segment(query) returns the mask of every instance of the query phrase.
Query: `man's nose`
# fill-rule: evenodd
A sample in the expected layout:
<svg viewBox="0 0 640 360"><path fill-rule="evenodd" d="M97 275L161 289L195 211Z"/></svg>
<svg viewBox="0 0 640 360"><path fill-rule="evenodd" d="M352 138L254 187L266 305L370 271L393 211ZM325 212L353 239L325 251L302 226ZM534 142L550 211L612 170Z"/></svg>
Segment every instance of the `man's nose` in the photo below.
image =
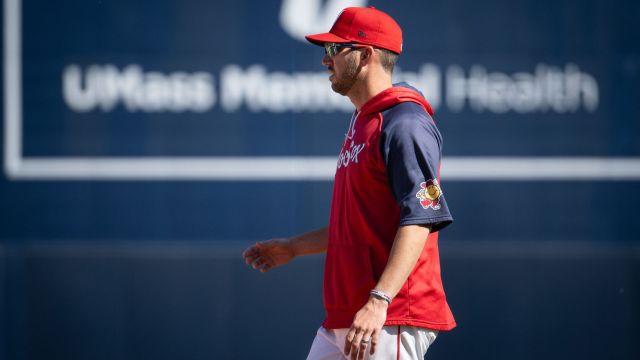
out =
<svg viewBox="0 0 640 360"><path fill-rule="evenodd" d="M331 64L331 59L326 52L322 59L321 63L325 66L330 66Z"/></svg>

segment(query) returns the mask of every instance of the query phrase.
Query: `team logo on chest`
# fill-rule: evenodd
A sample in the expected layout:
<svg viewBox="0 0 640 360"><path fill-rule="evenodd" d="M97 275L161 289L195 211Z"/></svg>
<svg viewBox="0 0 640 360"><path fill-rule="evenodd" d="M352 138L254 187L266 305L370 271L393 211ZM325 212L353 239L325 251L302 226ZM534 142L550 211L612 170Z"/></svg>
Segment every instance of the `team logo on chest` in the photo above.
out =
<svg viewBox="0 0 640 360"><path fill-rule="evenodd" d="M416 193L416 198L418 198L422 207L425 209L430 208L434 210L439 210L441 207L440 203L440 199L442 192L436 179L431 179L426 182L422 182L420 185L421 189Z"/></svg>
<svg viewBox="0 0 640 360"><path fill-rule="evenodd" d="M339 170L342 167L346 167L353 163L358 163L358 157L360 153L365 147L365 143L355 144L352 140L351 145L348 149L344 148L341 152L338 157L338 162L337 166Z"/></svg>
<svg viewBox="0 0 640 360"><path fill-rule="evenodd" d="M345 139L343 147L338 157L338 161L337 168L346 167L350 165L348 164L358 163L358 157L360 153L365 147L365 143L355 144L356 127L357 117L358 113L356 112L352 117L350 123L348 131L345 135Z"/></svg>

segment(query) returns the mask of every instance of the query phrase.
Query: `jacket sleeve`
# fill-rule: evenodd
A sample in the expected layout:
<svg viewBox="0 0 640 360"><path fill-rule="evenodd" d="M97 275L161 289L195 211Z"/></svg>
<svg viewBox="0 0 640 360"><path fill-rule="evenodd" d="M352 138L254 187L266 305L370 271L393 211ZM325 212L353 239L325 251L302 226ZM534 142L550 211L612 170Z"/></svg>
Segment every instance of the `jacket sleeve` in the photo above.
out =
<svg viewBox="0 0 640 360"><path fill-rule="evenodd" d="M420 105L410 102L404 102L383 113L383 122L380 140L380 148L385 164L391 189L401 210L400 217L400 225L421 224L430 225L432 233L438 231L450 224L453 220L451 215L441 186L439 182L439 172L441 153L441 136L432 119Z"/></svg>

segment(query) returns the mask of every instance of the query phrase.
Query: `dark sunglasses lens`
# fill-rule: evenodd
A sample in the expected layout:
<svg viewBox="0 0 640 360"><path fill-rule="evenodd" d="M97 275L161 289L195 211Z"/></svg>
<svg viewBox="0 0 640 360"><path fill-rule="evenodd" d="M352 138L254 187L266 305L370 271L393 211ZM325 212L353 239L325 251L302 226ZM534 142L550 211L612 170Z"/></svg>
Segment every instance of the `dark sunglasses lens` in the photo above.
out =
<svg viewBox="0 0 640 360"><path fill-rule="evenodd" d="M325 54L326 54L331 57L335 56L341 49L345 47L344 45L334 44L325 43Z"/></svg>
<svg viewBox="0 0 640 360"><path fill-rule="evenodd" d="M325 44L325 52L329 57L333 57L336 53L335 45L331 44Z"/></svg>
<svg viewBox="0 0 640 360"><path fill-rule="evenodd" d="M326 54L331 57L335 56L338 52L344 48L354 48L356 47L352 44L333 44L325 43L324 48L325 46L325 54Z"/></svg>

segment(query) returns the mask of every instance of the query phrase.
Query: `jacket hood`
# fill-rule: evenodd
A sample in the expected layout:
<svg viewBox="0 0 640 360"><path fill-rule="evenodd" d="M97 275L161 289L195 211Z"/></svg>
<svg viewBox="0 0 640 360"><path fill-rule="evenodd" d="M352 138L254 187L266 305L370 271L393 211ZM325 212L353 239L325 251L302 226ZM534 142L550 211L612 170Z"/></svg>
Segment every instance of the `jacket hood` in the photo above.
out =
<svg viewBox="0 0 640 360"><path fill-rule="evenodd" d="M364 104L361 110L362 115L380 112L403 102L414 102L422 106L429 115L433 117L433 111L430 105L418 90L405 83L401 83L395 84L392 87L385 90L376 95Z"/></svg>

